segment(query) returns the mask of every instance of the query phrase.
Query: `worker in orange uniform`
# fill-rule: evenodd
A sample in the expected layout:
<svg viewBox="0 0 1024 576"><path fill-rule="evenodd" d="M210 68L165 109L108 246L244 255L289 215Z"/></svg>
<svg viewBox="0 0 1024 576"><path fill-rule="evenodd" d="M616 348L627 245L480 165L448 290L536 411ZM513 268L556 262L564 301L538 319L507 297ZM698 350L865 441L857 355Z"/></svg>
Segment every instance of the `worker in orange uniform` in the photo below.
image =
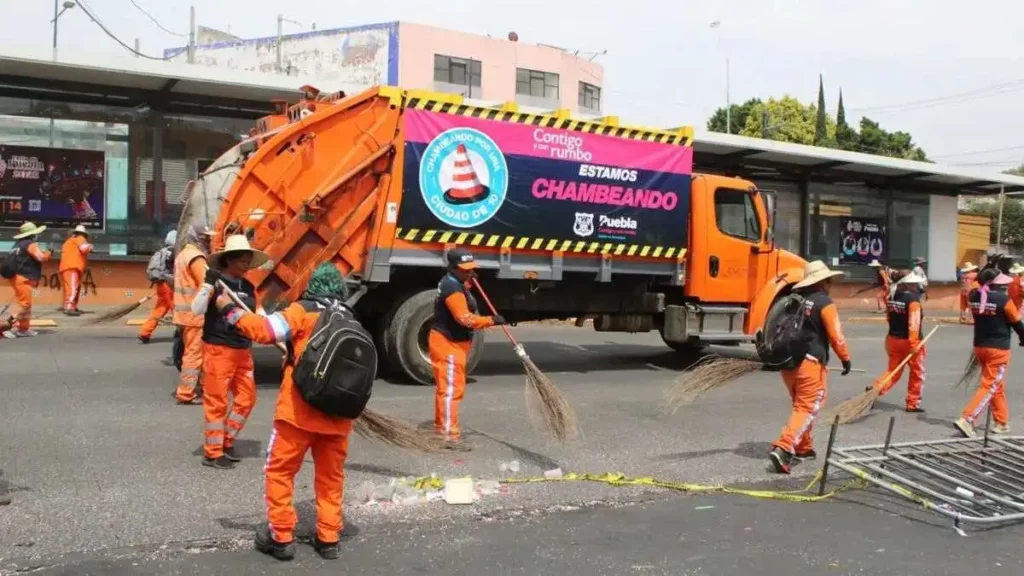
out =
<svg viewBox="0 0 1024 576"><path fill-rule="evenodd" d="M10 280L14 295L15 308L2 333L4 338L29 337L36 336L37 332L30 329L32 309L33 289L37 287L42 274L42 263L49 261L52 255L49 250L42 250L37 243L37 236L46 230L47 226L38 226L30 222L25 222L19 228L18 234L14 236L16 243L7 257L10 261L12 274Z"/></svg>
<svg viewBox="0 0 1024 576"><path fill-rule="evenodd" d="M143 344L148 344L161 319L174 309L174 293L173 289L174 277L174 256L173 252L177 237L177 231L171 230L165 235L164 246L153 254L148 264L146 273L156 292L156 302L146 322L141 327L137 339Z"/></svg>
<svg viewBox="0 0 1024 576"><path fill-rule="evenodd" d="M876 296L876 302L877 310L879 313L886 311L891 288L891 275L892 271L889 267L882 264L877 260L873 260L869 263L869 267L875 268L876 275L875 284L878 289Z"/></svg>
<svg viewBox="0 0 1024 576"><path fill-rule="evenodd" d="M971 262L967 262L961 269L961 283L959 301L959 320L962 325L971 321L971 310L968 299L970 292L977 287L977 280L979 267Z"/></svg>
<svg viewBox="0 0 1024 576"><path fill-rule="evenodd" d="M1012 281L1007 288L1007 292L1010 299L1018 310L1022 310L1022 306L1024 306L1024 285L1022 285L1022 273L1024 273L1024 266L1015 262L1008 271Z"/></svg>
<svg viewBox="0 0 1024 576"><path fill-rule="evenodd" d="M93 250L93 246L89 241L89 234L83 225L78 225L71 232L69 237L62 246L58 272L60 276L64 295L63 314L70 316L81 316L78 305L81 289L81 282L87 265L88 255Z"/></svg>
<svg viewBox="0 0 1024 576"><path fill-rule="evenodd" d="M792 412L778 439L773 444L769 455L774 471L789 474L793 458L806 459L816 459L812 436L813 422L825 403L827 392L827 368L830 346L841 360L844 376L850 372L852 365L836 307L830 296L832 279L844 273L830 270L821 260L808 263L805 268L803 279L793 287L803 298L804 321L800 327L803 357L793 358L787 366L781 370L782 377L792 400Z"/></svg>
<svg viewBox="0 0 1024 576"><path fill-rule="evenodd" d="M248 338L261 344L288 343L291 354L286 362L273 418L273 429L265 467L266 501L268 525L256 533L256 548L262 552L282 560L290 560L295 556L294 533L298 519L293 503L295 475L300 471L306 452L312 450L317 518L313 547L324 559L336 559L339 555L338 543L343 524L342 506L345 476L344 468L353 421L318 410L305 401L294 380L294 360L301 358L320 313L316 310L341 306L347 296L342 274L331 263L322 263L315 269L299 302L269 316L246 313L224 294L217 297L216 304L229 323Z"/></svg>
<svg viewBox="0 0 1024 576"><path fill-rule="evenodd" d="M888 366L885 374L879 377L867 390L880 386L880 395L885 395L902 377L904 367L900 366L908 355L913 354L912 359L907 364L910 372L905 405L906 413L921 413L925 411L921 406L922 394L925 377L926 348L921 347L923 312L921 301L920 287L924 279L913 272L903 272L898 274L894 293L888 302L887 320L889 328L885 343L885 349L888 356ZM882 379L895 370L895 374L883 385Z"/></svg>
<svg viewBox="0 0 1024 576"><path fill-rule="evenodd" d="M201 378L203 359L202 331L205 315L192 312L192 303L206 275L208 269L207 256L209 252L211 232L204 225L193 225L184 231L185 238L182 247L174 261L174 302L173 323L179 327L184 348L179 384L175 392L175 398L179 404L198 404L202 393Z"/></svg>
<svg viewBox="0 0 1024 576"><path fill-rule="evenodd" d="M254 378L254 366L251 348L253 342L223 318L212 299L222 290L218 285L221 281L236 294L250 310L256 310L255 287L243 276L252 269L263 265L269 258L266 253L252 249L244 235L233 235L228 237L223 249L210 255L213 266L206 271L203 284L193 300L191 313L205 316L202 330L204 383L203 398L205 434L203 465L220 469L232 469L240 459L234 450L233 444L244 426L255 405L257 396ZM229 391L233 398L229 413Z"/></svg>
<svg viewBox="0 0 1024 576"><path fill-rule="evenodd" d="M1012 328L1017 334L1020 346L1024 346L1024 324L1021 320L1021 313L1009 298L1006 289L1013 279L994 268L987 268L980 272L978 279L980 287L972 291L969 298L972 313L974 317L974 353L981 368L980 385L959 419L953 425L966 437L976 437L974 422L983 414L990 402L995 426L990 432L996 434L1006 434L1010 433L1008 408L1005 392L1005 379L1011 355L1010 348L1010 332Z"/></svg>
<svg viewBox="0 0 1024 576"><path fill-rule="evenodd" d="M461 442L461 432L459 424L459 406L465 392L467 359L472 345L474 331L507 323L502 316L479 316L476 300L470 292L470 281L475 275L477 264L469 251L461 248L453 248L447 253L448 271L439 283L434 306L434 319L428 337L428 347L435 380L435 428L448 439L450 449L469 450L468 446Z"/></svg>

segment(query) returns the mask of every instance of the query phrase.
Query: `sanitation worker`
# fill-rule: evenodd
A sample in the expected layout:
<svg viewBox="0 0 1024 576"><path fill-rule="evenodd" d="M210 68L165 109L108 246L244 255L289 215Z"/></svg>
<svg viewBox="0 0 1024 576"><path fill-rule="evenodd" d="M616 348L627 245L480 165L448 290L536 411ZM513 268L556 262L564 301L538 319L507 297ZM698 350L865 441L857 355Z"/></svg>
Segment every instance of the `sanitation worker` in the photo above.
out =
<svg viewBox="0 0 1024 576"><path fill-rule="evenodd" d="M435 379L435 428L446 437L451 449L470 450L468 446L461 442L461 432L459 424L459 407L465 391L467 358L472 345L474 331L507 323L502 316L479 316L476 300L471 293L471 281L478 266L469 250L455 247L447 253L448 272L439 282L434 308L434 319L428 337L428 346Z"/></svg>
<svg viewBox="0 0 1024 576"><path fill-rule="evenodd" d="M882 264L877 260L873 260L869 263L869 267L875 268L876 275L875 284L878 289L876 296L876 304L878 312L884 312L886 309L891 287L891 268Z"/></svg>
<svg viewBox="0 0 1024 576"><path fill-rule="evenodd" d="M924 347L918 349L922 336L923 308L922 310L920 287L924 279L913 272L898 272L894 292L887 304L888 333L885 342L885 349L888 356L888 368L867 390L880 386L880 395L884 395L901 379L903 372L902 366L883 386L882 380L900 365L907 356L913 353L913 357L907 364L910 372L905 405L906 413L920 413L925 411L921 406L923 385L925 381L925 371L926 351Z"/></svg>
<svg viewBox="0 0 1024 576"><path fill-rule="evenodd" d="M1008 273L1012 280L1007 289L1008 296L1018 310L1021 310L1024 305L1024 286L1022 286L1022 273L1024 273L1024 266L1015 262L1008 271Z"/></svg>
<svg viewBox="0 0 1024 576"><path fill-rule="evenodd" d="M285 366L273 420L273 429L265 469L267 525L256 533L255 542L258 550L281 560L290 560L295 556L294 533L298 518L293 504L295 476L300 470L307 451L312 451L317 519L313 548L324 559L336 559L339 555L338 541L343 525L342 505L345 477L344 467L354 421L316 410L304 400L293 379L294 359L301 357L320 312L309 312L301 303L294 303L282 311L267 316L246 313L225 295L219 295L215 303L228 322L246 337L261 344L288 343L291 354ZM347 299L345 284L339 271L331 263L322 263L313 272L301 300L323 302L339 305Z"/></svg>
<svg viewBox="0 0 1024 576"><path fill-rule="evenodd" d="M792 412L778 439L774 442L769 455L774 470L779 473L790 473L792 458L815 459L816 454L813 448L812 424L825 402L827 391L827 368L830 346L842 361L843 375L849 374L852 365L836 307L829 294L832 286L832 279L845 273L831 270L821 260L811 262L806 265L803 279L794 285L794 289L804 298L803 313L805 317L800 330L806 353L803 358L792 358L791 365L780 372L792 400Z"/></svg>
<svg viewBox="0 0 1024 576"><path fill-rule="evenodd" d="M966 437L976 437L974 422L983 416L988 405L992 404L992 416L996 426L989 432L995 434L1006 434L1010 433L1008 408L1005 392L1005 379L1010 359L1011 329L1017 333L1019 346L1024 346L1024 327L1020 312L1009 298L1006 290L1012 279L995 268L986 268L979 273L978 279L980 287L971 291L969 300L974 320L974 353L981 368L980 385L954 426Z"/></svg>
<svg viewBox="0 0 1024 576"><path fill-rule="evenodd" d="M89 234L83 225L78 225L71 232L69 237L62 246L58 272L60 276L64 294L63 313L69 316L81 316L78 305L81 289L81 281L86 268L89 253L93 250L93 246L89 241Z"/></svg>
<svg viewBox="0 0 1024 576"><path fill-rule="evenodd" d="M192 303L209 267L207 261L212 233L204 225L195 225L186 229L183 246L174 260L174 302L173 323L179 327L184 349L179 383L174 395L179 404L197 404L202 392L200 381L203 359L202 330L205 318L203 313L193 313Z"/></svg>
<svg viewBox="0 0 1024 576"><path fill-rule="evenodd" d="M137 339L143 344L148 344L161 319L168 313L172 311L174 306L174 256L173 252L177 237L177 232L171 229L164 238L164 246L152 255L146 270L147 276L153 285L156 292L156 302L146 322L141 327Z"/></svg>
<svg viewBox="0 0 1024 576"><path fill-rule="evenodd" d="M14 294L14 307L10 319L6 322L2 333L5 338L28 337L36 336L37 332L30 328L32 309L33 289L38 286L42 273L42 264L50 260L52 253L48 250L42 250L36 242L38 235L46 230L47 226L38 226L30 222L25 222L19 228L18 233L13 238L17 241L8 257L11 274L10 281ZM8 263L4 262L5 276Z"/></svg>
<svg viewBox="0 0 1024 576"><path fill-rule="evenodd" d="M211 298L219 294L218 281L222 282L235 293L250 310L256 310L255 287L243 277L248 271L265 263L269 258L266 253L252 249L244 235L233 235L228 237L223 249L211 255L212 266L204 273L204 282L192 303L191 313L205 316L202 330L204 383L203 400L205 426L204 457L202 465L222 469L231 469L240 459L232 447L255 405L257 397L253 370L252 341L240 332L221 315ZM229 391L234 398L229 414Z"/></svg>
<svg viewBox="0 0 1024 576"><path fill-rule="evenodd" d="M979 267L971 262L967 262L961 269L959 307L959 321L963 324L971 322L971 310L968 299L970 292L977 287L977 280Z"/></svg>

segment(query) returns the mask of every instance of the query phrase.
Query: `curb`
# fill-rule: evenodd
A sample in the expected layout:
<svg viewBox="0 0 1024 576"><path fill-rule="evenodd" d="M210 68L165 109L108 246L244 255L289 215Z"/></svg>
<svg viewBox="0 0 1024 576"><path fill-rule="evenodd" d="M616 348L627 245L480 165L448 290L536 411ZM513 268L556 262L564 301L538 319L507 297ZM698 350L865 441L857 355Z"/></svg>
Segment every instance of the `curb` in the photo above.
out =
<svg viewBox="0 0 1024 576"><path fill-rule="evenodd" d="M30 321L30 327L42 327L46 328L57 327L58 323L52 319L40 319L36 320L34 319Z"/></svg>

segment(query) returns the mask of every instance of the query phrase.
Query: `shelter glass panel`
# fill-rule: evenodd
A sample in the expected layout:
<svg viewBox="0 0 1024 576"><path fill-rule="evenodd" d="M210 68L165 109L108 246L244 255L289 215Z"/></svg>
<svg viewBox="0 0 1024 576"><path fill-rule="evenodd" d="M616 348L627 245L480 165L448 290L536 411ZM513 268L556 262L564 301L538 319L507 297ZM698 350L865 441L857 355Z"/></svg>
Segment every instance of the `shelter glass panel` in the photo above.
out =
<svg viewBox="0 0 1024 576"><path fill-rule="evenodd" d="M871 280L874 276L873 269L867 266L867 262L857 263L850 263L848 258L842 258L842 224L851 220L863 222L872 221L886 226L886 244L891 245L891 232L888 225L887 210L888 192L859 185L842 185L811 182L809 186L810 237L810 247L809 260L821 259L831 268L845 271L848 279L859 280Z"/></svg>

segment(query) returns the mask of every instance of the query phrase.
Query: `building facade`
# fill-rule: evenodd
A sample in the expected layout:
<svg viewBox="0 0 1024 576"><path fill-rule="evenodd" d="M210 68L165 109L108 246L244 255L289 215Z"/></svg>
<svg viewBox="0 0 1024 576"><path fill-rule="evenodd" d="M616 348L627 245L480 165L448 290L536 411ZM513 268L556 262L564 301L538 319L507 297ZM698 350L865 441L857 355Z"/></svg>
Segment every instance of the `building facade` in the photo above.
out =
<svg viewBox="0 0 1024 576"><path fill-rule="evenodd" d="M224 41L195 47L194 63L237 70L313 77L332 84L363 86L384 84L463 95L470 98L517 103L549 109L568 109L577 114L601 115L603 69L599 64L558 47L479 35L405 22L391 22L361 26L283 35L279 47L276 37ZM183 62L188 60L187 46L165 50L165 57Z"/></svg>

